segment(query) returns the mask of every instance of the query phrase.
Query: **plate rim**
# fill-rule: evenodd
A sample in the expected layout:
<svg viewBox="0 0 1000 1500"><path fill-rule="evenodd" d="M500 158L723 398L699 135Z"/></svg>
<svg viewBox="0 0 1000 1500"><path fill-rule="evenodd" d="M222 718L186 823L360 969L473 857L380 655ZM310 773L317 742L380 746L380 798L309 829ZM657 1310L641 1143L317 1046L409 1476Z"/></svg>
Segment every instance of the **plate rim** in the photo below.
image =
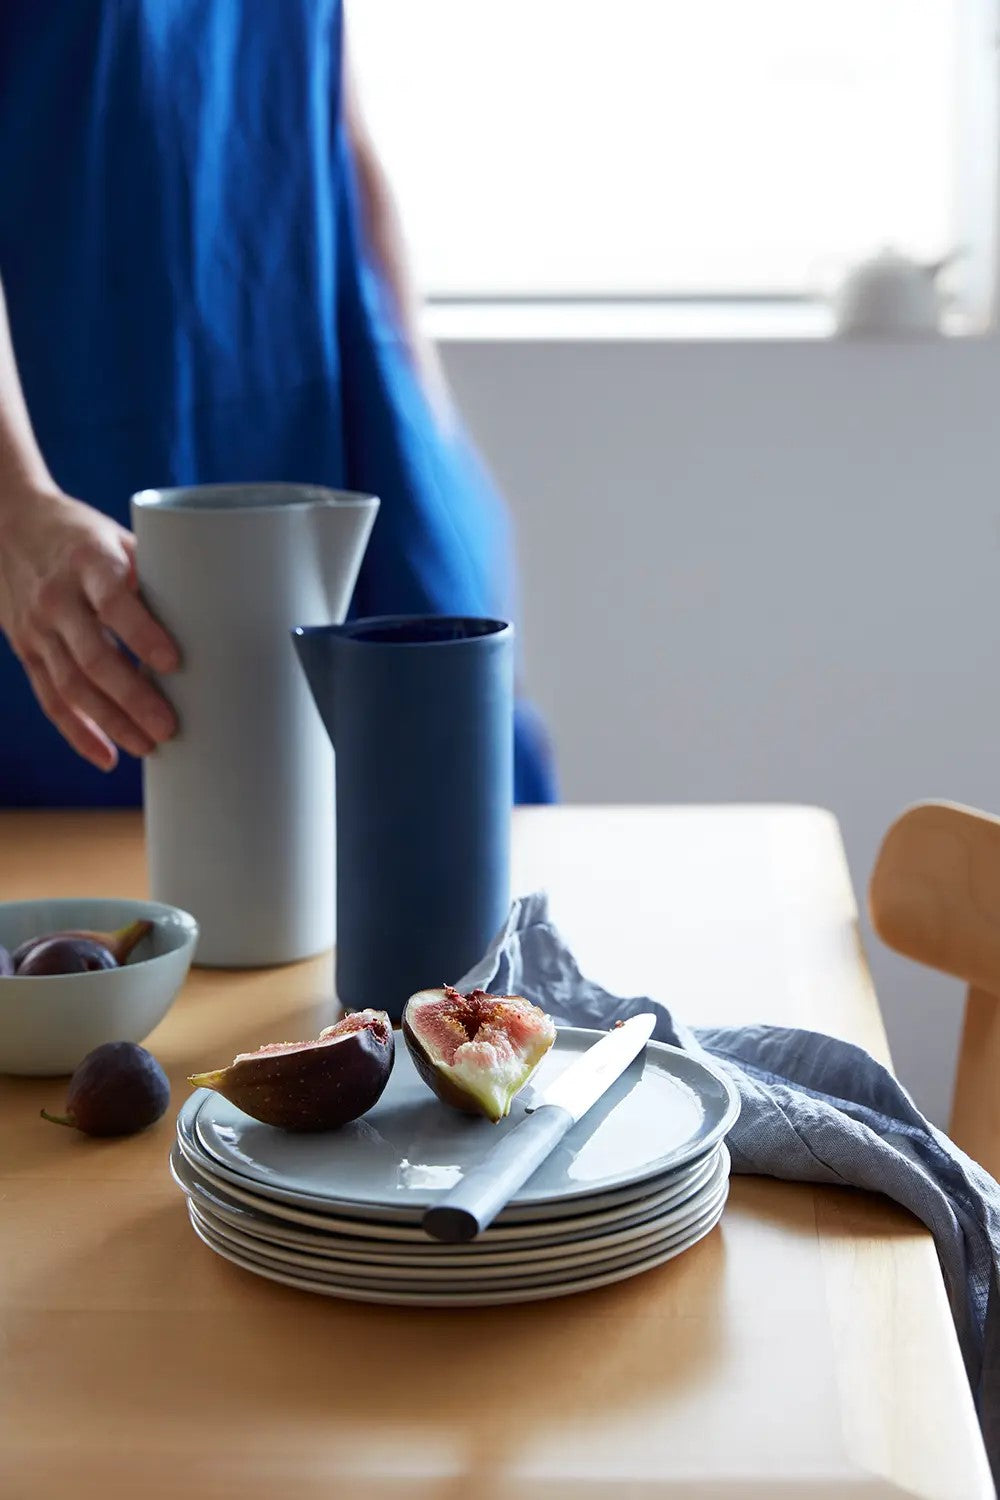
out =
<svg viewBox="0 0 1000 1500"><path fill-rule="evenodd" d="M406 1265L362 1264L340 1261L333 1251L329 1256L302 1256L303 1265L295 1261L283 1262L283 1255L296 1252L273 1253L283 1247L253 1244L241 1247L238 1239L231 1241L251 1259L263 1258L265 1262L284 1263L307 1274L312 1270L324 1276L352 1278L365 1283L405 1284L410 1281L430 1285L455 1277L459 1285L474 1285L495 1281L520 1281L573 1273L579 1269L628 1259L648 1246L674 1240L706 1219L728 1196L730 1180L726 1176L714 1186L712 1191L682 1222L660 1228L656 1226L631 1239L607 1246L600 1252L593 1246L580 1248L578 1252L540 1262L525 1261L520 1264L498 1266L474 1259L449 1267L421 1265L417 1262ZM224 1240L229 1239L226 1230L189 1200L188 1213Z"/></svg>
<svg viewBox="0 0 1000 1500"><path fill-rule="evenodd" d="M514 1200L508 1208L526 1219L531 1211L545 1219L545 1206L572 1204L582 1198L612 1194L634 1187L638 1189L652 1178L678 1172L695 1163L726 1138L738 1119L741 1106L740 1094L725 1072L683 1048L651 1039L645 1046L655 1057L663 1055L683 1059L684 1067L692 1067L710 1076L727 1097L727 1104L720 1117L705 1136L701 1138L695 1151L686 1151L683 1146L649 1163L637 1172L606 1181L600 1185L582 1184L579 1189L571 1188L555 1197ZM278 1192L291 1195L287 1200L310 1205L332 1204L346 1217L388 1210L387 1222L412 1222L409 1217L397 1217L392 1211L405 1216L406 1210L383 1201L310 1193L269 1183L250 1173L242 1173L214 1153L198 1127L202 1109L217 1095L210 1089L198 1089L182 1106L177 1118L179 1132L182 1118L204 1153L223 1170L267 1190L259 1197ZM557 1027L557 1043L561 1035L593 1044L609 1033L595 1028ZM432 1195L425 1200L410 1200L414 1213L418 1214L436 1200Z"/></svg>
<svg viewBox="0 0 1000 1500"><path fill-rule="evenodd" d="M425 1205L407 1207L374 1202L366 1203L330 1198L262 1182L239 1172L222 1161L203 1144L193 1120L186 1125L184 1136L190 1151L207 1163L207 1169L222 1181L264 1200L362 1223L378 1222L403 1227L418 1227ZM538 1203L508 1205L497 1217L497 1224L505 1228L557 1222L578 1216L584 1212L598 1212L643 1201L648 1195L649 1185L657 1179L651 1177L635 1181L621 1191L607 1190L553 1200L554 1211L540 1216ZM689 1178L716 1152L720 1143L716 1144L682 1166L662 1174L666 1180ZM182 1124L178 1115L178 1134Z"/></svg>
<svg viewBox="0 0 1000 1500"><path fill-rule="evenodd" d="M391 1226L391 1237L378 1233L366 1236L356 1232L362 1220L339 1221L326 1216L324 1223L300 1223L267 1211L273 1204L257 1209L253 1195L214 1180L207 1168L188 1158L178 1143L169 1155L169 1169L180 1191L205 1198L211 1211L225 1220L228 1214L236 1219L235 1228L264 1224L261 1236L279 1244L293 1236L291 1243L296 1246L302 1238L313 1242L348 1241L356 1252L377 1248L378 1253L406 1252L417 1244L452 1262L468 1254L515 1254L526 1249L539 1250L560 1237L574 1232L572 1220L553 1220L551 1233L541 1233L532 1240L520 1235L478 1240L469 1245L452 1245L429 1241L418 1225L406 1226L402 1235L398 1226ZM652 1197L645 1201L653 1206L641 1214L639 1204L624 1205L637 1211L635 1215L592 1227L613 1233L616 1222L629 1222L629 1217L651 1218L658 1210L678 1209L701 1191L724 1159L728 1173L732 1165L729 1153L724 1144L707 1158L696 1178L658 1203ZM323 1216L304 1214L306 1220L315 1221ZM349 1232L339 1227L341 1223L350 1225Z"/></svg>
<svg viewBox="0 0 1000 1500"><path fill-rule="evenodd" d="M342 1217L305 1208L297 1204L269 1198L227 1178L216 1183L214 1165L192 1158L191 1150L178 1140L179 1153L190 1168L251 1209L268 1215L268 1204L275 1211L269 1215L283 1221L318 1230L352 1235L360 1241L375 1239L400 1243L423 1242L425 1237L418 1220L404 1222ZM527 1240L543 1240L569 1231L572 1220L566 1216L548 1221L495 1222L476 1243L485 1243L485 1235L491 1236L491 1243L518 1243ZM613 1225L644 1202L648 1205L652 1199L640 1197L621 1204L620 1209L607 1208L577 1218L576 1227L581 1232L604 1225ZM728 1161L729 1153L723 1141L710 1155L715 1157L724 1149ZM580 1223L581 1217L588 1219L590 1223Z"/></svg>
<svg viewBox="0 0 1000 1500"><path fill-rule="evenodd" d="M191 1205L225 1237L227 1231L253 1243L264 1255L272 1251L299 1255L308 1261L334 1260L359 1269L356 1274L365 1275L365 1268L386 1270L389 1274L411 1270L439 1271L442 1275L492 1269L498 1272L530 1263L542 1271L547 1265L603 1252L607 1259L613 1252L659 1232L661 1237L671 1231L670 1220L653 1218L592 1239L582 1238L540 1247L525 1246L469 1252L470 1246L455 1247L467 1253L442 1258L433 1240L399 1247L399 1255L381 1254L382 1242L369 1248L367 1258L363 1251L343 1251L335 1241L314 1248L292 1245L255 1237L252 1231L228 1223L210 1207L200 1204L196 1194L185 1190L190 1212ZM720 1158L702 1187L672 1210L676 1220L674 1230L695 1221L720 1192L727 1191L730 1177L728 1160Z"/></svg>
<svg viewBox="0 0 1000 1500"><path fill-rule="evenodd" d="M518 1304L580 1294L629 1279L665 1264L707 1238L722 1220L726 1206L725 1200L715 1216L696 1236L675 1246L651 1260L634 1264L630 1269L592 1278L545 1287L532 1287L506 1292L460 1294L445 1301L438 1295L368 1292L364 1295L354 1294L351 1288L308 1282L254 1266L212 1244L194 1224L194 1232L210 1251L247 1273L297 1291L360 1303L457 1311L467 1308Z"/></svg>

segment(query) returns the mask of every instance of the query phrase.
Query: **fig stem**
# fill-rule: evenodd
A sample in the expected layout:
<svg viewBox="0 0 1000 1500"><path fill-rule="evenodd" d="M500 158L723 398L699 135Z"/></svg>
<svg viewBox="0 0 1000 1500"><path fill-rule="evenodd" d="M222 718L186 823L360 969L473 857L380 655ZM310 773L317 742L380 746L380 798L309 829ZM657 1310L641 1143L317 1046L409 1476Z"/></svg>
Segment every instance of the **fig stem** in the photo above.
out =
<svg viewBox="0 0 1000 1500"><path fill-rule="evenodd" d="M112 932L87 929L69 929L53 936L85 939L98 943L107 948L120 967L124 965L127 959L138 944L153 928L153 922L147 919L137 919Z"/></svg>
<svg viewBox="0 0 1000 1500"><path fill-rule="evenodd" d="M120 965L124 965L126 960L137 945L152 929L153 925L151 921L141 919L128 924L110 935L111 941L107 945Z"/></svg>
<svg viewBox="0 0 1000 1500"><path fill-rule="evenodd" d="M54 1123L72 1128L75 1128L76 1124L75 1116L71 1113L64 1115L55 1115L42 1108L40 1112L41 1117L52 1123Z"/></svg>

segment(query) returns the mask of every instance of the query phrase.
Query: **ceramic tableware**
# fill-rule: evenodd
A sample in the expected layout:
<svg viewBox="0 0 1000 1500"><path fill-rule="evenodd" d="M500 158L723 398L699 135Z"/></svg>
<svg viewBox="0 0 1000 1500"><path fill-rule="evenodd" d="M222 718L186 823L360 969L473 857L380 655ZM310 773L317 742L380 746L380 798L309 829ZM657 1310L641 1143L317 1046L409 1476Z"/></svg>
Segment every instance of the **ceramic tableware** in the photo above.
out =
<svg viewBox="0 0 1000 1500"><path fill-rule="evenodd" d="M245 1252L308 1270L345 1273L393 1283L415 1283L437 1280L465 1284L528 1276L561 1274L573 1268L610 1261L625 1256L637 1257L652 1246L687 1229L716 1208L728 1190L728 1169L721 1160L710 1182L694 1198L644 1225L535 1251L528 1246L498 1255L438 1257L413 1253L408 1257L344 1255L336 1244L319 1240L310 1248L282 1246L239 1229L199 1203L193 1195L188 1199L191 1213Z"/></svg>
<svg viewBox="0 0 1000 1500"><path fill-rule="evenodd" d="M408 1247L416 1246L423 1252L443 1248L429 1241L417 1223L390 1222L358 1215L347 1217L318 1213L277 1202L262 1195L248 1192L228 1179L220 1179L203 1158L193 1153L178 1139L178 1150L187 1171L216 1191L221 1190L252 1214L332 1235L336 1234L361 1243L380 1241ZM662 1198L658 1195L591 1213L507 1224L495 1223L483 1238L466 1246L467 1253L478 1254L491 1245L515 1244L520 1247L558 1244L608 1230L647 1222L659 1212L669 1191Z"/></svg>
<svg viewBox="0 0 1000 1500"><path fill-rule="evenodd" d="M145 600L178 642L183 665L159 684L179 715L179 733L143 761L149 887L154 897L194 912L203 930L197 961L205 965L254 966L289 962L331 947L334 934L333 757L288 636L296 623L321 624L344 619L379 503L374 497L293 484L233 484L142 491L131 499L138 575Z"/></svg>
<svg viewBox="0 0 1000 1500"><path fill-rule="evenodd" d="M670 1200L636 1216L571 1227L571 1231L546 1237L504 1239L491 1234L473 1246L443 1246L415 1237L404 1242L364 1238L364 1225L355 1224L355 1235L296 1227L256 1212L215 1189L176 1153L171 1162L173 1176L202 1217L246 1238L263 1248L290 1250L310 1257L332 1257L350 1263L391 1267L522 1266L531 1263L543 1264L568 1255L597 1253L644 1238L696 1212L728 1180L729 1158L723 1146L700 1178L680 1199Z"/></svg>
<svg viewBox="0 0 1000 1500"><path fill-rule="evenodd" d="M419 1079L406 1049L398 1046L393 1072L382 1098L364 1118L334 1133L310 1136L283 1132L258 1124L217 1094L200 1090L184 1105L177 1123L182 1139L195 1130L199 1149L216 1163L225 1179L244 1183L249 1190L289 1206L413 1222L509 1131L563 1070L606 1033L580 1028L560 1028L529 1089L517 1100L509 1118L497 1125L444 1108ZM572 1213L574 1200L635 1189L699 1159L720 1142L738 1115L738 1097L725 1076L680 1049L652 1041L523 1186L497 1224L548 1216L549 1205L566 1204Z"/></svg>
<svg viewBox="0 0 1000 1500"><path fill-rule="evenodd" d="M291 1271L319 1280L349 1281L356 1285L405 1290L437 1289L447 1293L488 1290L503 1286L542 1286L646 1259L658 1250L686 1239L716 1216L728 1193L728 1182L717 1192L692 1209L680 1222L656 1228L630 1242L579 1251L542 1263L528 1261L504 1267L483 1266L478 1262L459 1262L447 1268L416 1266L399 1267L343 1261L335 1256L311 1256L259 1244L202 1214L195 1205L188 1205L192 1220L256 1264Z"/></svg>
<svg viewBox="0 0 1000 1500"><path fill-rule="evenodd" d="M186 978L198 940L198 924L189 913L157 902L129 899L71 898L28 900L0 903L0 944L12 951L31 937L71 930L115 931L136 920L150 920L155 925L120 968L74 974L42 976L7 976L0 978L0 1073L41 1076L71 1074L90 1050L108 1041L143 1041L166 1014Z"/></svg>
<svg viewBox="0 0 1000 1500"><path fill-rule="evenodd" d="M416 1229L416 1216L405 1207L360 1209L353 1205L331 1205L327 1200L309 1199L274 1188L257 1188L250 1179L224 1166L202 1148L195 1126L181 1114L178 1118L178 1147L199 1174L209 1177L218 1188L260 1206L260 1211L285 1218L297 1211L297 1205L308 1204L304 1211L309 1219L327 1227L335 1219L347 1229L361 1222L367 1224L380 1223L409 1237ZM687 1166L616 1190L551 1201L542 1205L512 1205L499 1217L498 1226L532 1234L544 1226L554 1232L571 1226L569 1221L600 1212L615 1216L629 1212L642 1212L668 1197L682 1197L687 1185L709 1169L710 1162L719 1150L717 1146Z"/></svg>
<svg viewBox="0 0 1000 1500"><path fill-rule="evenodd" d="M886 246L878 254L849 269L837 291L834 304L838 334L855 337L931 335L939 333L947 299L942 292L939 279L954 257L948 256L931 263L921 263Z"/></svg>
<svg viewBox="0 0 1000 1500"><path fill-rule="evenodd" d="M444 1243L468 1243L486 1230L572 1130L607 1092L632 1062L641 1057L658 1019L653 1012L636 1015L609 1030L564 1068L547 1088L535 1091L532 1105L523 1116L490 1145L478 1161L466 1167L459 1181L423 1211L422 1225L429 1237Z"/></svg>
<svg viewBox="0 0 1000 1500"><path fill-rule="evenodd" d="M496 1220L471 1242L444 1244L427 1236L421 1225L426 1205L487 1156L496 1140L510 1140L536 1107L568 1093L593 1098L599 1087L581 1061L599 1061L609 1033L564 1027L531 1084L517 1100L510 1120L498 1126L448 1110L419 1082L407 1052L398 1050L396 1066L379 1104L353 1126L315 1136L290 1134L263 1127L210 1091L196 1092L179 1112L172 1170L187 1199L194 1231L216 1252L259 1275L307 1290L356 1299L413 1305L470 1306L566 1294L636 1274L696 1243L717 1221L727 1197L730 1161L723 1139L738 1115L738 1098L724 1075L677 1048L650 1042L572 1128Z"/></svg>
<svg viewBox="0 0 1000 1500"><path fill-rule="evenodd" d="M271 1268L246 1258L207 1229L194 1222L195 1232L214 1252L251 1273L293 1288L343 1299L390 1305L458 1308L510 1304L541 1300L592 1290L652 1270L691 1248L712 1231L722 1214L724 1203L706 1221L683 1231L677 1241L640 1260L631 1260L620 1266L600 1273L531 1287L520 1286L446 1294L431 1290L405 1291L396 1288L364 1287L351 1280L320 1280L295 1274L288 1268Z"/></svg>
<svg viewBox="0 0 1000 1500"><path fill-rule="evenodd" d="M379 1008L398 1021L410 993L457 979L480 958L503 921L509 905L509 848L513 785L513 628L503 621L476 618L391 617L295 630L294 641L302 667L336 752L338 869L336 982L339 999L348 1009Z"/></svg>

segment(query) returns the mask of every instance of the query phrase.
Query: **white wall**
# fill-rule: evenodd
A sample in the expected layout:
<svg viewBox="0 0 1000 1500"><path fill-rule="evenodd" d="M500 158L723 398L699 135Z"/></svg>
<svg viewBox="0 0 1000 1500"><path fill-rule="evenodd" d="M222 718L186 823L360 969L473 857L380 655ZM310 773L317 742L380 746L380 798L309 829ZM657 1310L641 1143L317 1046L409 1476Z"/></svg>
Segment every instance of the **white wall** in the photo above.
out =
<svg viewBox="0 0 1000 1500"><path fill-rule="evenodd" d="M566 801L807 801L832 807L841 821L856 889L862 895L880 834L903 804L936 795L1000 810L1000 349L985 340L923 344L451 343L444 352L459 400L513 508L519 528L528 679L558 741ZM950 1091L961 999L958 985L901 961L867 940L898 1069L925 1109L943 1121Z"/></svg>

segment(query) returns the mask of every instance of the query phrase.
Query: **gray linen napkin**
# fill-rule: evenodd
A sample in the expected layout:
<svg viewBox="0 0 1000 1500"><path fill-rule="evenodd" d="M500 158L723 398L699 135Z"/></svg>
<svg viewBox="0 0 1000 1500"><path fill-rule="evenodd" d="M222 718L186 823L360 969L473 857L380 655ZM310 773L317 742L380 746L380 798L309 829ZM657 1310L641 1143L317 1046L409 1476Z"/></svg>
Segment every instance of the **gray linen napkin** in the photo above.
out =
<svg viewBox="0 0 1000 1500"><path fill-rule="evenodd" d="M687 1029L660 1002L646 997L618 998L584 977L549 916L547 897L539 892L514 901L506 924L482 960L457 984L465 993L474 988L521 995L544 1008L560 1024L601 1028L644 1011L658 1014L654 1038L709 1057L731 1077L742 1099L741 1115L728 1138L734 1172L857 1187L884 1194L910 1210L932 1232L994 1476L1000 1488L1000 1185L923 1117L896 1078L861 1048L819 1033L764 1025Z"/></svg>

